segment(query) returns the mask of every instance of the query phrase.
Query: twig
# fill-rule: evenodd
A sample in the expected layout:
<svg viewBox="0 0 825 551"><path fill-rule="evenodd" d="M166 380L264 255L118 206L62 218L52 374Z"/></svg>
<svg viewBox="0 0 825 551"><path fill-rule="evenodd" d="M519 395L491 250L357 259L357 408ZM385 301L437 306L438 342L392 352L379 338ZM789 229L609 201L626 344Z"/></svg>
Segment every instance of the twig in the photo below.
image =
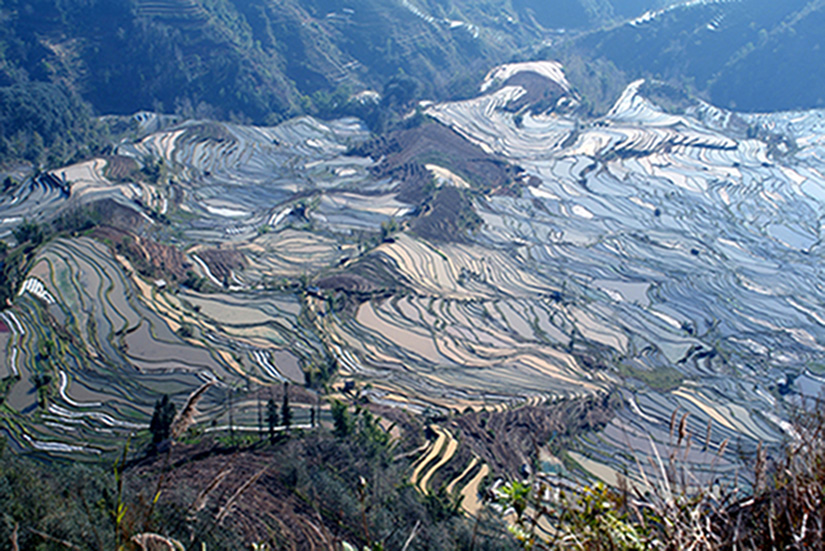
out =
<svg viewBox="0 0 825 551"><path fill-rule="evenodd" d="M133 536L130 541L140 546L143 551L185 551L185 549L181 543L176 540L152 533L141 533ZM164 546L163 550L160 546Z"/></svg>
<svg viewBox="0 0 825 551"><path fill-rule="evenodd" d="M95 525L94 518L90 510L84 494L82 488L78 488L78 493L84 511L86 515L93 534L97 543L99 551L104 551L104 546L100 536Z"/></svg>
<svg viewBox="0 0 825 551"><path fill-rule="evenodd" d="M13 530L10 536L12 551L19 551L18 540L18 535L19 523L15 522Z"/></svg>
<svg viewBox="0 0 825 551"><path fill-rule="evenodd" d="M214 478L200 493L192 503L187 510L187 511L193 519L194 515L203 509L209 496L232 471L231 465L228 465L221 470Z"/></svg>
<svg viewBox="0 0 825 551"><path fill-rule="evenodd" d="M80 547L72 543L55 537L35 529L29 528L32 533L45 539L59 544L68 549L82 551ZM17 523L15 526L15 530L13 534L13 549L18 551L17 542Z"/></svg>
<svg viewBox="0 0 825 551"><path fill-rule="evenodd" d="M419 519L414 526L401 551L407 551L413 540L417 534L417 531L421 523Z"/></svg>
<svg viewBox="0 0 825 551"><path fill-rule="evenodd" d="M269 467L267 465L255 474L236 490L236 491L219 511L215 519L216 523L220 523L228 513L231 507L239 497L267 471Z"/></svg>
<svg viewBox="0 0 825 551"><path fill-rule="evenodd" d="M315 513L318 520L323 531L321 529L317 529L319 534L322 538L330 551L334 551L334 547L327 536L328 536L325 524L318 508L313 505Z"/></svg>

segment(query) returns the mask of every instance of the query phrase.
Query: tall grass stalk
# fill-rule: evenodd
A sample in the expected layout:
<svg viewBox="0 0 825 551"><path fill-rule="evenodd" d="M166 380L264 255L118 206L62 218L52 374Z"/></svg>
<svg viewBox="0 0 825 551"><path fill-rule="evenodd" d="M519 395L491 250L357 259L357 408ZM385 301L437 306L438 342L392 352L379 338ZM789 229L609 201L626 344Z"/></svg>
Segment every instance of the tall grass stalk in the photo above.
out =
<svg viewBox="0 0 825 551"><path fill-rule="evenodd" d="M533 504L527 515L516 514L512 530L524 549L541 550L578 549L592 551L608 550L693 551L808 549L825 551L825 407L819 398L812 404L803 404L793 418L791 435L783 448L775 450L776 458L772 459L768 448L760 441L753 459L747 487L737 473L726 483L718 485L716 477L706 475L703 483L694 473L688 460L693 438L688 425L689 414L674 411L670 421L670 449L664 454L649 437L651 470L647 474L636 456L638 476L633 482L622 476L616 488L597 483L571 491L559 491L554 499L545 499L548 487L532 478L529 484L532 495L525 500ZM511 490L519 485L511 482L496 497L501 508L523 512L524 496ZM715 472L730 445L727 437L720 444L710 460L710 473ZM552 535L539 537L535 528L541 520L555 529ZM705 432L703 450L712 448L712 427L709 422Z"/></svg>

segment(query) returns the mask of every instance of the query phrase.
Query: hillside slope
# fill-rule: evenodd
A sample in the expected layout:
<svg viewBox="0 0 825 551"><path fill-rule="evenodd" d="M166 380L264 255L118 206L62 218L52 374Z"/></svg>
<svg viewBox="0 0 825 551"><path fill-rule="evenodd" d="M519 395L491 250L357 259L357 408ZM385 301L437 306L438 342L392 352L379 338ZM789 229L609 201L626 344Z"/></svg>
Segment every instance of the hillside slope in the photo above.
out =
<svg viewBox="0 0 825 551"><path fill-rule="evenodd" d="M714 104L751 112L812 108L821 106L824 100L825 78L818 69L822 65L821 31L825 16L825 5L820 1L797 0L778 2L767 0L704 0L699 2L683 2L666 9L650 12L627 23L588 34L574 41L571 46L586 58L605 58L632 78L647 77L678 81L707 96Z"/></svg>
<svg viewBox="0 0 825 551"><path fill-rule="evenodd" d="M82 93L99 113L132 113L140 109L190 112L200 107L200 115L239 116L261 123L273 114L305 112L312 102L305 97L319 91L330 92L341 86L357 91L366 88L397 95L396 102L415 96L446 97L460 92L463 83L473 83L491 64L504 60L546 37L548 29L592 28L611 19L652 7L653 1L620 2L569 0L551 6L535 0L515 0L511 2L453 0L444 2L409 0L386 2L375 0L287 0L282 2L218 0L98 0L61 2L54 0L6 0L0 3L0 86L32 80L60 82Z"/></svg>

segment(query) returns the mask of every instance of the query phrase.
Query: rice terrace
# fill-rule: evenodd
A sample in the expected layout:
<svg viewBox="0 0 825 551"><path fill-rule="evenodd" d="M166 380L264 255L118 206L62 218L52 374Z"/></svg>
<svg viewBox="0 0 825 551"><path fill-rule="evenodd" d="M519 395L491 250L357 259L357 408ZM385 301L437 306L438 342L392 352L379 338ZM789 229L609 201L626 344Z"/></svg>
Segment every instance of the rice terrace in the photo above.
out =
<svg viewBox="0 0 825 551"><path fill-rule="evenodd" d="M324 121L304 115L268 127L145 113L108 118L132 132L104 155L45 172L16 174L19 184L0 198L0 238L16 247L5 259L3 281L11 291L0 317L0 430L13 449L82 461L120 451L130 436L147 430L161 394L180 406L208 382L185 438L196 445L204 434L266 435L261 404L292 391L292 427L310 430L319 423L332 426L335 403L359 404L397 443L393 452L408 462L405 479L416 492L459 495L462 511L479 514L486 489L533 464L558 485L597 479L612 485L657 476L657 452L673 444L675 418L696 440L683 451L698 484L733 478L761 446L778 446L789 433L790 394L817 396L825 381L825 288L822 284L822 219L825 212L825 119L821 110L746 115L693 99L677 111L656 104L668 85L642 80L631 83L604 116L585 117L577 107L582 100L556 61L509 64L490 71L473 98L422 104L406 125L378 137L355 117ZM534 109L537 102L552 102L552 109Z"/></svg>

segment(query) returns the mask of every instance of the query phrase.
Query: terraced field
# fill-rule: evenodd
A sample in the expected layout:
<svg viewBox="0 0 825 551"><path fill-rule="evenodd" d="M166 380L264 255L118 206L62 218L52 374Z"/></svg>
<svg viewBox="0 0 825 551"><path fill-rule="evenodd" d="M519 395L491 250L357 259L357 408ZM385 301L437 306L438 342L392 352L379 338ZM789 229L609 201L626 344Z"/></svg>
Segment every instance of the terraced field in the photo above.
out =
<svg viewBox="0 0 825 551"><path fill-rule="evenodd" d="M430 425L430 430L435 438L428 441L418 457L413 461L410 481L422 494L437 493L439 489L434 479L438 478L447 495L457 495L461 497L461 507L469 514L476 514L481 508L479 493L482 481L490 474L489 466L480 461L478 456L472 455L469 461L462 463L463 454L457 453L462 445L449 430L438 425ZM445 480L443 476L437 476L446 471L458 473L451 479Z"/></svg>
<svg viewBox="0 0 825 551"><path fill-rule="evenodd" d="M58 452L82 451L96 453L116 447L129 432L146 427L154 401L163 393L184 397L204 382L217 377L228 384L208 393L199 406L202 419L218 419L226 413L228 387L238 380L261 385L303 379L301 368L302 354L310 355L319 345L311 334L297 330L294 320L301 308L293 296L271 296L244 301L233 295L183 293L166 295L138 278L130 280L128 260L114 256L105 245L87 238L57 239L41 249L13 307L2 315L9 337L5 347L4 370L20 377L3 403L6 411L15 415L3 415L3 426L18 446ZM235 418L256 428L256 403L236 407ZM39 391L37 377L46 375L52 379ZM191 324L197 332L185 336L180 327ZM310 416L308 410L296 416L300 423Z"/></svg>
<svg viewBox="0 0 825 551"><path fill-rule="evenodd" d="M549 407L571 397L621 396L619 411L598 431L574 440L565 464L607 479L658 449L669 450L672 412L690 413L685 422L695 441L685 460L708 466L724 440L734 442L714 467L732 472L759 442L776 443L787 433L787 408L795 393L817 394L825 358L825 296L821 282L821 221L825 212L825 118L820 111L743 116L696 101L680 113L665 112L650 100L643 82L632 83L605 117L593 120L576 115L578 100L557 63L510 65L491 73L477 99L426 106L425 114L467 139L454 151L436 151L412 131L367 147L377 158L352 154L371 137L357 119L323 122L304 117L267 128L137 115L140 137L117 146L118 171L97 158L26 182L1 202L0 237L6 239L24 215L46 220L75 205L106 198L142 214L133 236L169 242L189 261L189 284L141 276L133 258L91 238L63 236L40 248L14 306L2 313L0 374L21 376L4 401L4 429L21 448L103 450L119 434L143 423L160 392L171 392L179 402L205 379L221 379L204 401L199 419L225 426L228 388L263 388L335 370L339 379L371 385L365 393L374 404L398 406L414 412L505 411L521 405ZM434 426L435 439L412 467L411 483L428 492L438 480L463 495L469 511L479 506L474 491L494 465L452 443L450 428ZM457 234L422 238L415 230L417 217L434 216L433 203L444 188L467 202L481 224L451 226ZM525 102L530 95L519 82L544 83L560 98L549 110L534 113ZM513 182L479 185L480 166L507 166ZM236 423L253 430L256 404L242 400ZM144 261L163 273L162 259Z"/></svg>
<svg viewBox="0 0 825 551"><path fill-rule="evenodd" d="M327 124L302 118L268 130L197 122L167 129L174 120L141 113L134 118L147 137L120 146L117 157L119 170L110 170L110 161L100 157L26 182L1 201L5 237L23 219L47 222L80 206L110 200L140 215L141 224L128 217L117 226L131 241L165 237L171 227L182 234L190 267L214 286L205 293L183 288L167 292L167 281L142 278L136 265L108 240L111 232L97 233L106 243L83 237L61 237L44 245L33 260L14 306L3 313L2 376L12 382L3 403L2 429L16 446L48 451L99 453L120 445L128 433L147 426L154 402L164 392L180 402L205 380L221 379L199 404L199 419L226 428L230 392L304 381L304 369L324 356L324 345L312 325L299 321L304 307L296 292L272 290L272 282L312 276L355 254L359 241L350 235L343 240L324 231L330 217L340 233L374 227L407 207L389 197L377 202L351 192L367 175L368 160L341 156L349 144L367 137L359 122L350 120ZM258 430L258 402L235 401L232 424L236 430ZM153 180L143 173L150 163L163 163L166 176ZM141 261L164 274L164 257L152 258L150 247ZM309 424L310 408L296 405L295 425ZM208 265L226 257L226 251L203 246L226 246L238 265ZM294 198L307 190L317 194L305 202ZM360 211L346 208L349 201L359 204ZM172 218L172 225L158 221L158 216ZM390 185L376 182L368 192ZM227 280L214 276L229 271Z"/></svg>
<svg viewBox="0 0 825 551"><path fill-rule="evenodd" d="M520 130L510 114L501 110L503 99L521 93L511 88L464 102L430 107L428 113L488 151L498 152L527 171L536 182L518 199L492 197L479 204L485 223L476 240L525 260L520 266L531 276L562 284L568 334L597 345L641 380L671 366L682 375L672 391L662 392L640 385L622 389L628 405L597 439L583 444L589 458L615 465L614 450L650 448L640 439L651 433L659 446L668 447L667 422L674 409L691 413L687 423L697 437L711 421L713 448L726 438L739 439L744 454L757 442L781 439L785 383L822 362L823 320L816 311L824 298L818 284L822 203L822 112L738 115L698 102L683 115L668 114L647 100L640 81L630 86L606 116L574 131L574 121L561 115L525 115Z"/></svg>

